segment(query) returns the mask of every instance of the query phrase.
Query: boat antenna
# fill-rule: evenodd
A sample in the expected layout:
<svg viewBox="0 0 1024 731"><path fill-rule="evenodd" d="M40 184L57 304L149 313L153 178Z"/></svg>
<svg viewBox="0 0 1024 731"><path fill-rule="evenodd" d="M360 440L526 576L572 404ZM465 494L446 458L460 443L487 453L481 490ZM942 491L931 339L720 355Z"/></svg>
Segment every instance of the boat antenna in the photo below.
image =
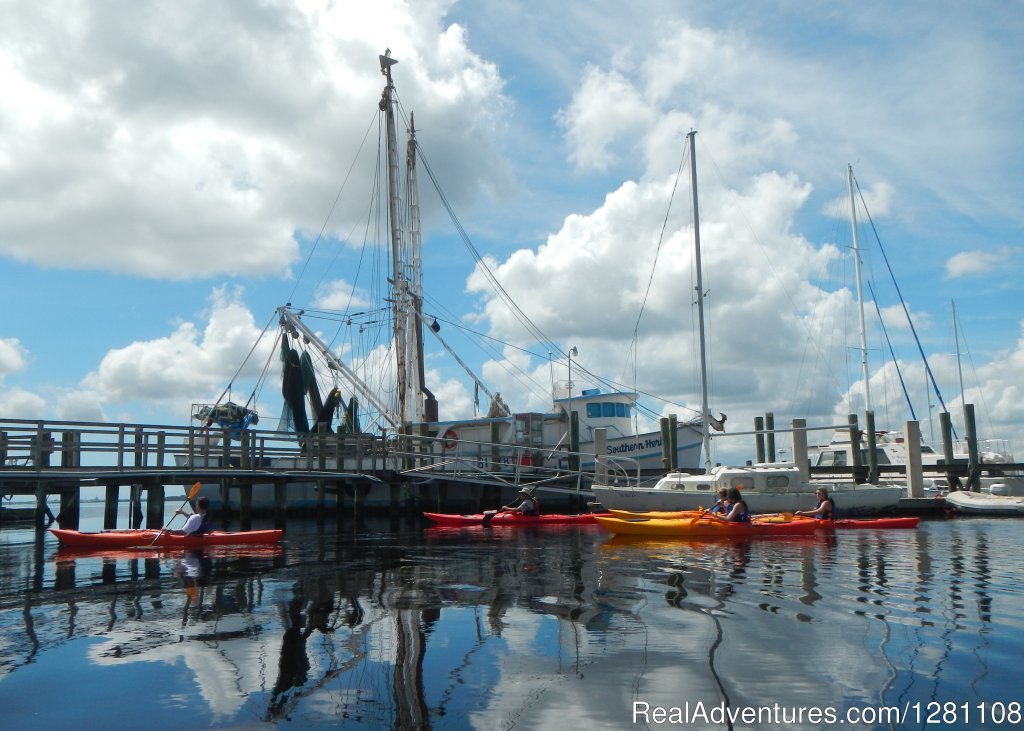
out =
<svg viewBox="0 0 1024 731"><path fill-rule="evenodd" d="M705 458L705 472L710 475L711 469L710 438L710 425L709 420L704 308L703 304L705 294L703 290L699 222L699 215L695 150L695 129L688 132L689 153L690 157L692 202L694 225L694 251L696 291L698 315L700 371L702 439Z"/></svg>

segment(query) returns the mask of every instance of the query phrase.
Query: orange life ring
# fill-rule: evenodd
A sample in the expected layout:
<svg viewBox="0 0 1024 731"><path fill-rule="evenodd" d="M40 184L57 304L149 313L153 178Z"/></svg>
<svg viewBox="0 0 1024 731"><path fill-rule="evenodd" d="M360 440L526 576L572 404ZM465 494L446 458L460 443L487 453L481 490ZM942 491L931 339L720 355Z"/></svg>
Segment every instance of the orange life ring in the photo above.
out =
<svg viewBox="0 0 1024 731"><path fill-rule="evenodd" d="M445 449L449 450L453 449L457 446L458 436L456 432L452 429L448 429L443 436L443 445Z"/></svg>

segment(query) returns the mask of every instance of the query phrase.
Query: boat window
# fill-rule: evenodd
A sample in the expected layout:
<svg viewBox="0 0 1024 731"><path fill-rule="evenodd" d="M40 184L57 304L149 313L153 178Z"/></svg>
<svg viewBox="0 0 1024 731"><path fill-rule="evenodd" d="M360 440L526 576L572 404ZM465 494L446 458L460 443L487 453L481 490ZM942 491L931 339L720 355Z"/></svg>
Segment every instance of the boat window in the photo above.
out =
<svg viewBox="0 0 1024 731"><path fill-rule="evenodd" d="M783 488L788 487L790 483L790 479L788 475L770 475L766 477L766 486L769 488Z"/></svg>
<svg viewBox="0 0 1024 731"><path fill-rule="evenodd" d="M834 467L843 467L847 466L847 455L845 451L825 451L819 454L818 462L818 466Z"/></svg>
<svg viewBox="0 0 1024 731"><path fill-rule="evenodd" d="M698 483L696 487L697 490L703 490L707 491L712 489L712 485L709 483Z"/></svg>
<svg viewBox="0 0 1024 731"><path fill-rule="evenodd" d="M531 444L536 447L539 447L543 445L543 420L539 418L531 421Z"/></svg>
<svg viewBox="0 0 1024 731"><path fill-rule="evenodd" d="M602 403L602 417L615 417L615 403Z"/></svg>
<svg viewBox="0 0 1024 731"><path fill-rule="evenodd" d="M615 415L618 417L624 417L628 416L626 404L618 403L615 406Z"/></svg>
<svg viewBox="0 0 1024 731"><path fill-rule="evenodd" d="M587 418L599 418L601 415L601 404L597 403L587 403Z"/></svg>

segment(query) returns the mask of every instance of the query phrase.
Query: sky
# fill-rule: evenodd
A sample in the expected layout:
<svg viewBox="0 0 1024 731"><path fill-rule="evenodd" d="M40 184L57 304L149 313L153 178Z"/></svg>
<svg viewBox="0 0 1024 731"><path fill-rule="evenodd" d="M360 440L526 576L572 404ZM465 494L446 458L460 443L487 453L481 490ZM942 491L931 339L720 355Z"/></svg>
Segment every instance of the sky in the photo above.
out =
<svg viewBox="0 0 1024 731"><path fill-rule="evenodd" d="M276 388L251 386L263 363L249 355L283 303L316 308L368 301L371 287L360 279L369 173L364 145L376 146L376 110L383 85L377 56L390 48L401 108L414 113L421 149L477 253L519 308L562 352L532 342L503 300L494 294L436 197L422 194L424 279L428 315L469 325L503 346L462 356L517 411L548 410L554 385L565 385L570 347L574 389L594 387L603 379L666 399L651 408L691 419L699 408L692 228L685 134L696 129L711 411L728 415L727 431L749 431L758 415L823 427L865 410L847 182L849 164L871 219L859 221L870 389L878 427L899 429L910 416L901 375L926 439L938 440L939 397L927 392L923 353L960 434L962 400L975 405L980 438L1008 439L1018 459L1024 458L1024 249L1024 149L1021 143L1024 10L1019 2L666 2L427 1L107 2L0 2L0 261L6 317L0 328L0 413L4 418L187 424L192 404L255 395L266 428L281 410ZM461 368L435 348L428 354L427 379L446 420L473 415L472 388ZM715 440L718 461L752 458L752 437Z"/></svg>

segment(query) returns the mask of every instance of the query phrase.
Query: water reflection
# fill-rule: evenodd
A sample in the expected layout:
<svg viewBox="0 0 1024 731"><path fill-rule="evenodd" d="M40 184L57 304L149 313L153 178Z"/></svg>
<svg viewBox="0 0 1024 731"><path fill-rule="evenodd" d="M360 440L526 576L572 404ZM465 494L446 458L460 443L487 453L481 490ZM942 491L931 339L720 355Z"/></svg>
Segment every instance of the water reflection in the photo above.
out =
<svg viewBox="0 0 1024 731"><path fill-rule="evenodd" d="M1009 700L1010 658L1022 650L1022 567L992 560L995 548L1021 550L1021 536L979 523L940 523L907 532L852 532L840 535L725 542L624 540L575 526L561 531L421 529L416 525L370 532L291 527L285 548L167 554L46 552L42 569L32 565L33 545L0 555L0 693L37 681L34 668L102 697L115 676L119 696L154 692L189 727L236 724L247 718L323 729L349 725L387 728L540 727L568 719L600 728L628 726L634 701L669 707L690 701L737 708L778 702L807 707L970 699ZM85 709L82 723L100 725L103 703Z"/></svg>

